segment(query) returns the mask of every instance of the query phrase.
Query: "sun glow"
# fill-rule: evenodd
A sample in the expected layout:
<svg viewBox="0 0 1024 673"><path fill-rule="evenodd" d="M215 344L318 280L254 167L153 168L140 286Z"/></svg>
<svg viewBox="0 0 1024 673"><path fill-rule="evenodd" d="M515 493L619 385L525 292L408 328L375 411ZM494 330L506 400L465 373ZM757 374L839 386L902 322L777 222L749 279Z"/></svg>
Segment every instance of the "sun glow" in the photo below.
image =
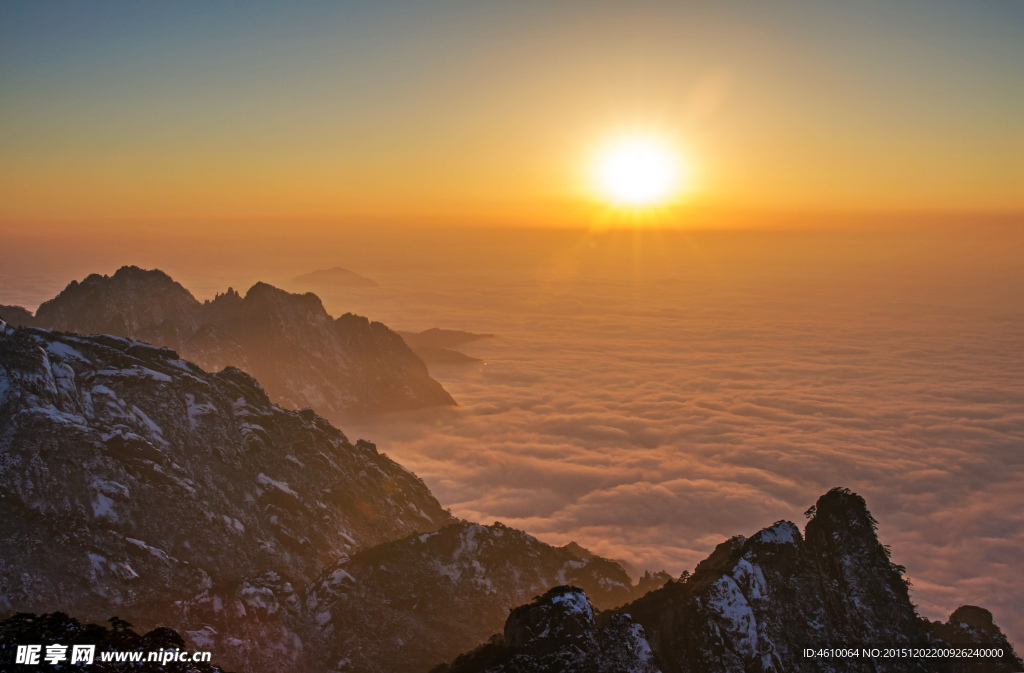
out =
<svg viewBox="0 0 1024 673"><path fill-rule="evenodd" d="M639 207L664 205L682 190L683 170L680 158L667 142L653 136L627 136L619 139L605 146L598 156L595 168L597 188L604 197L617 205Z"/></svg>

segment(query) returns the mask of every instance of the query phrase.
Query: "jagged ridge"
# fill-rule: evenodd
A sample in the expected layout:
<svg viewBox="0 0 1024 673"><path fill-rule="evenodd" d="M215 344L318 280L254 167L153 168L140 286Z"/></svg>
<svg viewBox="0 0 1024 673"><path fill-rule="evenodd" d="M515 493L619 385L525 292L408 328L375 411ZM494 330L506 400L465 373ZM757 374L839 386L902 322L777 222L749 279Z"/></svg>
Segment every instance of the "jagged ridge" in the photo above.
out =
<svg viewBox="0 0 1024 673"><path fill-rule="evenodd" d="M234 365L255 376L275 402L290 408L310 407L338 422L361 414L454 404L454 400L428 372L424 364L397 334L384 325L350 313L332 319L315 293L292 294L262 282L254 284L244 296L231 289L202 304L189 291L161 271L124 266L111 276L90 275L80 283L73 281L58 296L42 304L32 319L8 310L21 324L83 334L107 334L130 338L173 349L210 372Z"/></svg>
<svg viewBox="0 0 1024 673"><path fill-rule="evenodd" d="M613 664L600 658L591 644L581 648L579 634L595 632L570 628L562 638L551 638L557 624L534 604L526 609L536 622L532 627L514 612L506 623L504 635L455 661L449 668L439 667L437 673L506 673L549 670L630 670L628 666L648 666L663 673L781 673L785 671L828 672L886 672L957 673L970 671L1004 673L1022 670L1022 663L987 611L967 605L957 610L944 625L920 619L911 603L902 567L894 565L875 534L876 523L860 496L839 487L822 496L808 512L810 518L803 535L792 522L781 521L748 539L738 536L722 543L695 571L626 605L598 616L597 625L613 629L628 619L650 645L652 658L644 654ZM999 660L804 658L803 648L852 646L905 647L930 643L997 647L1005 653Z"/></svg>

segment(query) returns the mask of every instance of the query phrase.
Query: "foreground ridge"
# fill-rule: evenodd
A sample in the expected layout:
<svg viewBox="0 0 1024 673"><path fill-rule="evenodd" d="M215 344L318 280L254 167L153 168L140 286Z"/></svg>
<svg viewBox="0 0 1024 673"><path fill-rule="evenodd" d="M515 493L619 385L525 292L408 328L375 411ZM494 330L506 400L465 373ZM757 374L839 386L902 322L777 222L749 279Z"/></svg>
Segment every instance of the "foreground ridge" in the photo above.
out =
<svg viewBox="0 0 1024 673"><path fill-rule="evenodd" d="M56 612L40 615L20 613L0 622L0 673L22 671L48 667L42 657L39 665L31 667L17 664L17 649L19 645L41 646L44 654L46 644L59 644L65 647L61 654L63 658L54 670L84 670L93 673L116 673L127 670L137 673L224 673L223 669L215 664L190 660L198 654L202 658L209 653L190 650L178 632L168 628L158 628L141 635L132 630L130 623L115 616L108 619L110 628L95 624L83 624L63 613ZM71 666L75 645L91 647L93 663L87 667L80 659ZM166 660L149 661L149 656L154 653ZM172 660L171 655L178 655L178 661ZM109 656L110 661L104 661L104 653Z"/></svg>
<svg viewBox="0 0 1024 673"><path fill-rule="evenodd" d="M693 572L620 608L599 614L592 624L578 618L568 626L557 610L546 608L550 595L512 612L502 634L448 666L437 667L434 673L523 673L546 670L585 670L660 671L664 673L781 673L785 671L832 672L1007 673L1024 670L1024 666L988 611L972 606L960 607L945 624L921 619L910 601L903 568L892 563L876 534L877 524L860 496L844 488L836 488L823 495L808 512L809 521L803 534L795 524L783 520L747 539L739 535L724 542ZM805 649L849 647L931 647L974 646L1001 650L1002 656L979 659L806 657ZM628 626L634 640L616 635ZM552 660L562 662L555 668L545 668ZM613 645L598 645L612 637ZM623 661L623 652L634 652Z"/></svg>

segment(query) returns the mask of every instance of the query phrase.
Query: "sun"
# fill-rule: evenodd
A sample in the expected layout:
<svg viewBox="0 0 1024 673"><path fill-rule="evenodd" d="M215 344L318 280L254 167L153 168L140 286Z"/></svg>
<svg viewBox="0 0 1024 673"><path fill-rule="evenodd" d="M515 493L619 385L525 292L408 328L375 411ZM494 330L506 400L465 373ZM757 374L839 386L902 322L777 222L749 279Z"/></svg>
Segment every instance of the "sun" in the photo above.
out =
<svg viewBox="0 0 1024 673"><path fill-rule="evenodd" d="M681 159L668 142L654 136L632 135L619 138L609 143L599 152L595 166L596 186L601 195L616 205L632 207L642 207L663 205L679 193L682 188L683 170Z"/></svg>

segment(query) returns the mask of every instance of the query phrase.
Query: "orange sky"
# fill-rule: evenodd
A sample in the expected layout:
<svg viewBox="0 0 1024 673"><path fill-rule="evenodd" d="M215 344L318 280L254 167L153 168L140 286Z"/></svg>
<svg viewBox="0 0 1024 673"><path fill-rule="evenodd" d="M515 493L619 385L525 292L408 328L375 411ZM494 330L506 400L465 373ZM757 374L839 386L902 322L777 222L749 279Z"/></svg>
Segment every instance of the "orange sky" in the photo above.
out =
<svg viewBox="0 0 1024 673"><path fill-rule="evenodd" d="M22 227L163 226L226 226L248 221L395 222L586 225L638 219L607 210L589 181L596 149L619 133L640 130L661 136L685 153L694 177L683 202L638 218L655 224L731 224L746 217L864 213L1011 213L1024 211L1024 55L1019 8L996 2L968 8L942 3L866 3L855 8L791 0L769 10L746 1L703 10L670 4L548 3L396 5L391 9L310 5L291 12L257 3L244 8L144 8L110 2L103 11L44 4L0 9L0 226L11 232Z"/></svg>

